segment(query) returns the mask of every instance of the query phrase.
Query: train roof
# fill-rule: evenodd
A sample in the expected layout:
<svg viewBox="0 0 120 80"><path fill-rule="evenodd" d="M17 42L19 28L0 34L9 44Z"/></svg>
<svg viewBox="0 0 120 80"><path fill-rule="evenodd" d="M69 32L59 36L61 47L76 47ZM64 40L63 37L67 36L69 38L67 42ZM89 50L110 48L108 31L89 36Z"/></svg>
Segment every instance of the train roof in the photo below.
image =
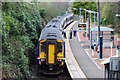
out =
<svg viewBox="0 0 120 80"><path fill-rule="evenodd" d="M55 27L54 28L52 27L44 29L43 29L39 40L48 39L56 39L63 40L62 35L62 31L59 29Z"/></svg>
<svg viewBox="0 0 120 80"><path fill-rule="evenodd" d="M62 20L66 17L74 14L72 13L65 13L67 14L63 14L60 16Z"/></svg>
<svg viewBox="0 0 120 80"><path fill-rule="evenodd" d="M43 30L42 29L41 35L39 39L39 40L48 39L58 39L63 40L62 36L62 32L61 28L62 30L62 25L61 25L63 20L68 16L72 15L72 13L68 13L64 14L60 16L58 16L54 18L47 24Z"/></svg>

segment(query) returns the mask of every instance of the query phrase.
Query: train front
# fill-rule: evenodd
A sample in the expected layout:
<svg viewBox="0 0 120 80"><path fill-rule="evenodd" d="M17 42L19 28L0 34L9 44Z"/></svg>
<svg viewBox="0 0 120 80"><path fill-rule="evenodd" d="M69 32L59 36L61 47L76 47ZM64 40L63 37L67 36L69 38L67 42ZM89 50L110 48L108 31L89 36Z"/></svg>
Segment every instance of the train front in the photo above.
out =
<svg viewBox="0 0 120 80"><path fill-rule="evenodd" d="M49 73L50 71L50 73L54 72L52 73L56 72L55 73L59 72L58 73L63 71L65 60L65 43L62 37L62 34L60 30L52 26L50 27L47 28L47 27L43 29L39 40L38 49L38 62L40 66L40 67L43 71L41 72L45 73Z"/></svg>

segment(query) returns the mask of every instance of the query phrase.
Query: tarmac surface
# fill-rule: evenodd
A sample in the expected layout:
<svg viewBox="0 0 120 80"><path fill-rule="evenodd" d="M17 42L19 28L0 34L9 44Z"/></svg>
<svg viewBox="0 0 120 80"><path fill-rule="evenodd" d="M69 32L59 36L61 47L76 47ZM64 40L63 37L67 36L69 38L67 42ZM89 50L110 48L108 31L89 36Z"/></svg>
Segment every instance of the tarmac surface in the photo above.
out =
<svg viewBox="0 0 120 80"><path fill-rule="evenodd" d="M104 78L104 71L99 69L89 57L86 53L85 50L85 49L82 45L81 47L81 42L79 42L78 37L77 39L77 35L76 37L71 37L73 38L69 40L70 42L70 46L73 54L76 60L79 65L79 66L82 70L84 74L85 74L87 78L92 80L94 78ZM79 23L75 23L77 24L73 25L73 30L78 28L77 25Z"/></svg>

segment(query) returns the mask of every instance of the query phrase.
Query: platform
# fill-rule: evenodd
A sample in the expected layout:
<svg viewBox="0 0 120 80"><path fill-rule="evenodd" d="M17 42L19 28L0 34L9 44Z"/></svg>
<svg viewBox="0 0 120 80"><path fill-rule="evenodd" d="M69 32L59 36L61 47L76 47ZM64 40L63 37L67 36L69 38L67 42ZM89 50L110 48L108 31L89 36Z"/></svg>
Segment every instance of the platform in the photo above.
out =
<svg viewBox="0 0 120 80"><path fill-rule="evenodd" d="M104 71L98 68L95 64L90 58L87 54L84 47L80 45L82 44L81 43L79 39L77 38L79 37L74 37L71 39L69 39L69 31L72 26L74 28L72 29L77 29L77 24L78 26L77 22L73 22L72 24L68 26L67 31L67 39L65 39L66 45L66 61L68 69L72 78L79 78L84 79L82 78L87 79L100 78L104 78Z"/></svg>
<svg viewBox="0 0 120 80"><path fill-rule="evenodd" d="M67 30L66 28L67 34L67 39L65 39L66 53L66 64L69 72L72 78L72 79L79 78L79 79L82 78L86 79L86 77L80 68L78 64L75 59L70 47L69 40L69 31L72 26L76 23L76 21L74 22L68 26Z"/></svg>

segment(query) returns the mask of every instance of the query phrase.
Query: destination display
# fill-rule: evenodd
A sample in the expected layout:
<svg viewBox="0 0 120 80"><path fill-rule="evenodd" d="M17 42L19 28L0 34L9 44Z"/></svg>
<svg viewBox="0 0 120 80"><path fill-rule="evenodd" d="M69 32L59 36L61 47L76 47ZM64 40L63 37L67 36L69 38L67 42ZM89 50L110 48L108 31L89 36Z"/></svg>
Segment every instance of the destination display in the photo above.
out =
<svg viewBox="0 0 120 80"><path fill-rule="evenodd" d="M78 27L84 27L85 29L86 25L86 22L85 24L81 23L83 24L78 24Z"/></svg>

